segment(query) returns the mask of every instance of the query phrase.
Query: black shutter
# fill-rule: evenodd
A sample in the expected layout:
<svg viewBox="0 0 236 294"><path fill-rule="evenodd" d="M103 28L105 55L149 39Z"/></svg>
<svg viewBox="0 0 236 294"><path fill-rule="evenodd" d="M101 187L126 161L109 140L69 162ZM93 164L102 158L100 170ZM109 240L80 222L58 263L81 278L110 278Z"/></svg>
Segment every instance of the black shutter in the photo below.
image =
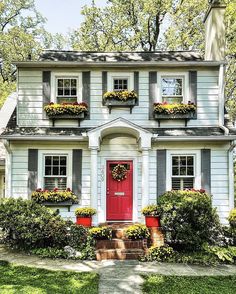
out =
<svg viewBox="0 0 236 294"><path fill-rule="evenodd" d="M201 188L206 190L207 193L211 193L211 150L209 149L202 149L201 152Z"/></svg>
<svg viewBox="0 0 236 294"><path fill-rule="evenodd" d="M194 102L197 106L197 71L189 71L189 101ZM194 117L197 118L197 110Z"/></svg>
<svg viewBox="0 0 236 294"><path fill-rule="evenodd" d="M158 197L163 194L166 190L166 150L157 150L157 197Z"/></svg>
<svg viewBox="0 0 236 294"><path fill-rule="evenodd" d="M136 103L136 105L139 105L139 72L134 72L134 91L137 93L138 99Z"/></svg>
<svg viewBox="0 0 236 294"><path fill-rule="evenodd" d="M83 72L82 75L82 85L83 83L82 96L83 102L87 103L89 110L90 108L90 72ZM90 119L90 111L89 111L85 119Z"/></svg>
<svg viewBox="0 0 236 294"><path fill-rule="evenodd" d="M153 119L153 103L156 102L157 94L157 72L149 72L149 119Z"/></svg>
<svg viewBox="0 0 236 294"><path fill-rule="evenodd" d="M72 164L72 191L79 197L81 197L82 179L82 149L73 149Z"/></svg>
<svg viewBox="0 0 236 294"><path fill-rule="evenodd" d="M107 91L107 73L108 72L104 71L102 73L102 104L104 105L103 101L103 97L104 93L108 92Z"/></svg>
<svg viewBox="0 0 236 294"><path fill-rule="evenodd" d="M48 104L50 103L51 99L51 72L49 71L43 71L43 107ZM43 111L43 118L47 118L45 111Z"/></svg>
<svg viewBox="0 0 236 294"><path fill-rule="evenodd" d="M30 196L32 192L36 190L38 187L37 188L38 176L38 150L36 149L29 149L28 152L28 195Z"/></svg>

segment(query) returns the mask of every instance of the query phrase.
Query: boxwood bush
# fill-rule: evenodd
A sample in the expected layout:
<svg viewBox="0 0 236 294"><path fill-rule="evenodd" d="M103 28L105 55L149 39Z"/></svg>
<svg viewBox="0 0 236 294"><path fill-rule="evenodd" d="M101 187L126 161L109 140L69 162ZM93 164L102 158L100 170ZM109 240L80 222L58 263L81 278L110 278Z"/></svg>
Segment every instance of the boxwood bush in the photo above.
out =
<svg viewBox="0 0 236 294"><path fill-rule="evenodd" d="M204 190L196 191L197 190L191 191L186 190L182 191L169 191L160 196L157 203L160 205L161 215L161 224L166 233L167 240L171 245L176 247L200 249L204 242L214 243L220 230L220 224L218 215L216 211L212 206L211 200L211 196L207 194Z"/></svg>
<svg viewBox="0 0 236 294"><path fill-rule="evenodd" d="M4 241L12 246L24 249L44 247L62 247L66 245L67 241L68 223L59 216L57 215L51 210L32 201L28 200L8 198L9 199L3 199L0 203L0 226L4 233Z"/></svg>

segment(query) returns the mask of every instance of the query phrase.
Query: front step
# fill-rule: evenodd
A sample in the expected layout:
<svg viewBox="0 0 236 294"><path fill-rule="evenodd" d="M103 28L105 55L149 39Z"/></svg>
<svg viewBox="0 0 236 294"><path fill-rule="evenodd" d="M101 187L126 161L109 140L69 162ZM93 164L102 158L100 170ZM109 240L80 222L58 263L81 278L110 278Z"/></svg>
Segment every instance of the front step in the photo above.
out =
<svg viewBox="0 0 236 294"><path fill-rule="evenodd" d="M96 248L97 250L100 249L147 249L147 244L146 240L140 240L116 239L112 239L110 240L97 240L96 244Z"/></svg>
<svg viewBox="0 0 236 294"><path fill-rule="evenodd" d="M95 251L96 255L96 259L99 261L104 260L114 259L119 260L127 260L138 259L138 258L143 256L144 254L144 250L140 249L99 249Z"/></svg>

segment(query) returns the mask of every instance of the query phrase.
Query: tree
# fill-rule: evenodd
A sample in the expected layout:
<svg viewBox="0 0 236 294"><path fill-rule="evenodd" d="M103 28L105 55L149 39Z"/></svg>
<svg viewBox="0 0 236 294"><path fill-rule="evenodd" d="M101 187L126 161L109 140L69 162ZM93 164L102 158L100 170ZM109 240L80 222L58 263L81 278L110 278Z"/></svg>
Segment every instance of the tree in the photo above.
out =
<svg viewBox="0 0 236 294"><path fill-rule="evenodd" d="M108 5L103 9L96 6L93 0L91 7L85 6L82 11L82 15L84 15L85 19L79 30L75 30L71 35L72 47L78 50L112 51L129 50L139 50L150 51L158 49L158 42L160 38L161 25L162 25L164 18L171 7L173 1L165 0L108 0Z"/></svg>

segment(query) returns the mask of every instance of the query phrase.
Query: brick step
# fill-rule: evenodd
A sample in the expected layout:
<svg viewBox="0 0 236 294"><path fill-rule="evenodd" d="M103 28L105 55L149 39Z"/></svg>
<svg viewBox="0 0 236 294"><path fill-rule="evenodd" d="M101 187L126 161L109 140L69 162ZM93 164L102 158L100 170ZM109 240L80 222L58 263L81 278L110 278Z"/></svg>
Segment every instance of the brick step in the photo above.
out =
<svg viewBox="0 0 236 294"><path fill-rule="evenodd" d="M110 240L97 240L96 245L96 249L146 249L147 247L147 241L145 240L136 240L118 239L114 239Z"/></svg>
<svg viewBox="0 0 236 294"><path fill-rule="evenodd" d="M98 261L112 259L120 260L137 259L142 256L144 255L145 251L141 249L99 249L95 251L96 255L96 258Z"/></svg>

